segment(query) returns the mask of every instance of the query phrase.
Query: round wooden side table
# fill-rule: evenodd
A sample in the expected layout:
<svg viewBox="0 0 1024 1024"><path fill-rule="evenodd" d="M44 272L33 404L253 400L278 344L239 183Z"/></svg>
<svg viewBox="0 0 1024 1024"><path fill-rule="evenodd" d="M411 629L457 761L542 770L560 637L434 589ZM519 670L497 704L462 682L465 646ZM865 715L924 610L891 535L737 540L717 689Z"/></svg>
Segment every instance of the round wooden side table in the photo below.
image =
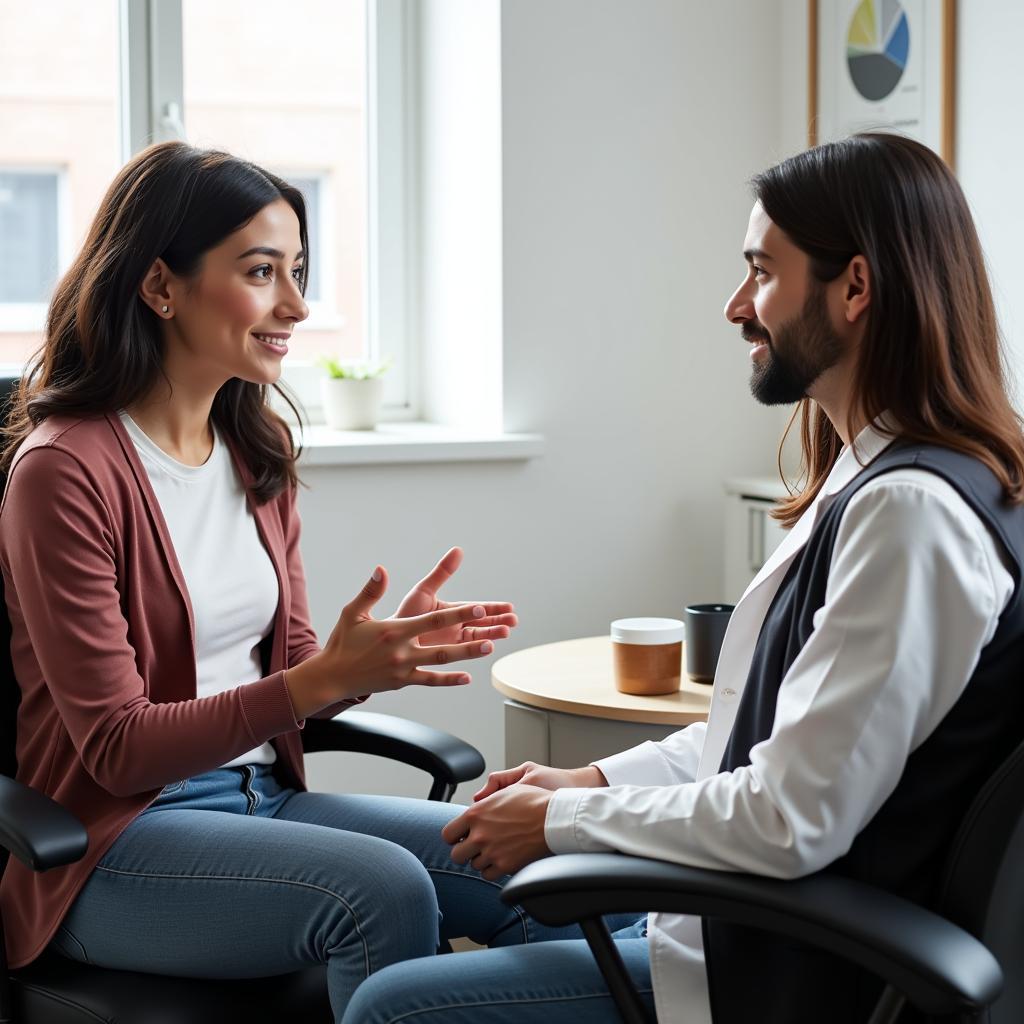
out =
<svg viewBox="0 0 1024 1024"><path fill-rule="evenodd" d="M492 667L492 685L506 698L504 719L507 768L529 760L558 767L576 767L643 742L663 738L693 722L707 719L713 687L691 682L684 673L680 691L665 696L636 696L619 693L614 686L611 643L607 635L563 641L524 649L502 657Z"/></svg>

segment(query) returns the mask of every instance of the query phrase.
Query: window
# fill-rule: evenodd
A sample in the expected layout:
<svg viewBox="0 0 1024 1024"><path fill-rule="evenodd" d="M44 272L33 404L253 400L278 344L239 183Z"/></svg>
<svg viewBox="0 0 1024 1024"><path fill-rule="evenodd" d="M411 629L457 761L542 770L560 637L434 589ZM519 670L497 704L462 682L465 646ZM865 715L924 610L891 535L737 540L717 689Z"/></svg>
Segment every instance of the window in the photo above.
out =
<svg viewBox="0 0 1024 1024"><path fill-rule="evenodd" d="M224 149L274 170L301 189L308 205L310 240L309 320L299 327L284 370L307 407L319 404L311 364L320 353L346 359L395 359L388 381L388 404L409 413L403 236L405 165L401 142L410 133L404 125L405 22L415 7L410 0L250 0L243 6L206 0L94 0L84 18L80 0L52 0L36 5L0 0L0 28L6 57L0 64L0 109L5 123L0 149L0 360L21 363L39 343L45 308L56 280L82 241L99 200L121 163L150 142L179 137L199 146Z"/></svg>
<svg viewBox="0 0 1024 1024"><path fill-rule="evenodd" d="M287 361L309 361L321 354L357 360L370 356L365 320L367 191L366 126L367 33L365 0L248 0L243 18L237 5L206 0L181 0L182 120L185 138L194 144L224 149L278 172L301 189L309 205L310 263L309 320L296 331ZM325 205L330 181L331 207Z"/></svg>
<svg viewBox="0 0 1024 1024"><path fill-rule="evenodd" d="M316 177L304 177L283 172L282 176L301 192L305 201L310 240L309 273L307 283L306 299L311 306L322 302L321 282L324 271L324 240L330 232L323 216L323 179Z"/></svg>
<svg viewBox="0 0 1024 1024"><path fill-rule="evenodd" d="M83 17L80 0L52 0L39 4L25 4L16 0L0 0L0 35L4 57L0 64L0 269L0 363L19 368L39 344L48 301L56 281L84 237L100 199L119 165L118 8L117 0L97 0Z"/></svg>
<svg viewBox="0 0 1024 1024"><path fill-rule="evenodd" d="M0 305L45 303L58 270L59 233L58 216L58 194L59 174L54 172L0 169Z"/></svg>

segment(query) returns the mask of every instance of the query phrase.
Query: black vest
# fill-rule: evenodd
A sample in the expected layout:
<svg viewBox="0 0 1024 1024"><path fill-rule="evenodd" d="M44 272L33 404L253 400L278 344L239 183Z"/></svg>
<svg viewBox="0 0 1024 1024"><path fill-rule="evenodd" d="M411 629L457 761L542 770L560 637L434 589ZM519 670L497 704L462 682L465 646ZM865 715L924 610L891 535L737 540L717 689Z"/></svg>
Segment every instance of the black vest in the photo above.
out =
<svg viewBox="0 0 1024 1024"><path fill-rule="evenodd" d="M1024 507L1004 505L1000 486L992 472L976 459L938 447L894 443L835 496L785 576L763 622L735 723L719 770L728 771L750 763L750 748L771 736L780 684L813 631L813 615L823 606L834 544L843 513L855 493L871 479L898 468L926 469L948 481L1001 542L1009 556L1015 587L1008 605L963 694L929 738L909 756L896 789L854 841L850 850L824 871L862 880L927 906L934 897L949 844L980 786L1024 737L1024 691L1020 668L1024 661L1024 589L1020 585L1024 554ZM815 948L716 919L706 919L704 936L714 1024L863 1024L882 990L879 979ZM907 1010L902 1020L920 1019Z"/></svg>

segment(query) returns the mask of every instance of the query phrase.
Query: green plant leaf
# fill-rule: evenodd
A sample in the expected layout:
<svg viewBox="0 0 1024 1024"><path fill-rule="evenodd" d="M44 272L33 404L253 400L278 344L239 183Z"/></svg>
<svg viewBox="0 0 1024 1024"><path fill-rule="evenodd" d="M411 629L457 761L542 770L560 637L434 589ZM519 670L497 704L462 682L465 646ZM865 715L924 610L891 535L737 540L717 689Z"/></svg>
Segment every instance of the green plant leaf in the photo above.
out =
<svg viewBox="0 0 1024 1024"><path fill-rule="evenodd" d="M321 355L316 360L317 365L324 369L332 379L348 379L361 380L374 379L383 375L389 370L393 362L391 357L379 362L353 361L343 362L331 356Z"/></svg>

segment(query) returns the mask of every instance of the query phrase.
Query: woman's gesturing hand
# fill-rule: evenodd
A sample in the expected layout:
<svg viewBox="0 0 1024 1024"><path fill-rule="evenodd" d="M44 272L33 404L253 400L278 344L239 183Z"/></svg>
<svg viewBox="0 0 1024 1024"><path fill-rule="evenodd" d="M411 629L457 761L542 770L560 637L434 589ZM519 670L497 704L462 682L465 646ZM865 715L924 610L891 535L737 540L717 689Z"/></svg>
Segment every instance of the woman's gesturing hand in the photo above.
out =
<svg viewBox="0 0 1024 1024"><path fill-rule="evenodd" d="M460 623L452 627L419 636L418 643L425 646L475 640L494 640L507 638L518 622L512 604L507 602L479 601L474 604L484 609L484 616L467 624ZM438 592L460 567L463 556L461 548L453 547L446 553L432 570L409 591L396 612L397 618L422 615L430 612L457 607L470 602L449 602L439 599Z"/></svg>
<svg viewBox="0 0 1024 1024"><path fill-rule="evenodd" d="M355 696L397 689L412 684L439 686L463 685L471 681L468 673L456 671L425 671L426 666L442 666L461 660L484 657L493 652L493 643L490 639L425 646L416 641L424 635L441 635L486 617L485 608L478 604L457 605L415 616L378 620L372 619L371 610L387 589L387 573L378 566L371 578L357 596L345 606L323 650L287 673L287 684L297 720L304 718L338 701Z"/></svg>

